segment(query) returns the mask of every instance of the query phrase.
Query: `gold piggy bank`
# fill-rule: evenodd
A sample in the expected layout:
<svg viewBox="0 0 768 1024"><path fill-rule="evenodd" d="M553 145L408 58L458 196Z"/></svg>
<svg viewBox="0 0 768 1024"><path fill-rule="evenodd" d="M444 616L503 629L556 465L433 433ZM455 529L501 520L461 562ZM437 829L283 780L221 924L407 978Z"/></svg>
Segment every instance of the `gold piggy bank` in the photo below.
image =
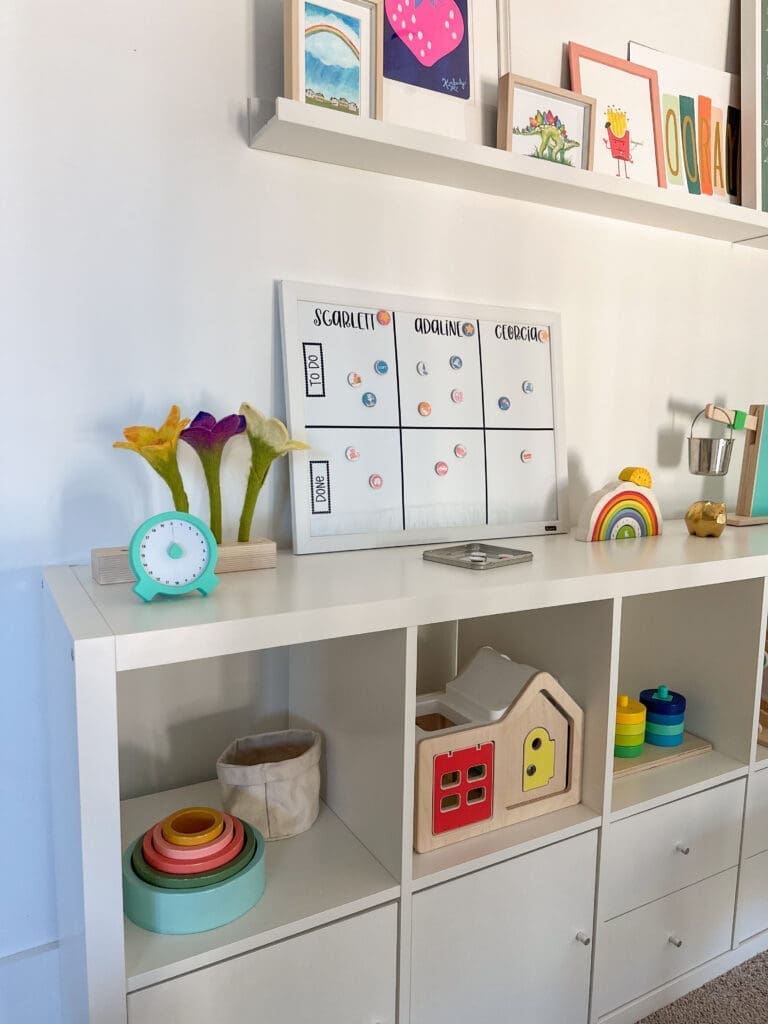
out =
<svg viewBox="0 0 768 1024"><path fill-rule="evenodd" d="M691 505L686 514L685 521L690 534L699 537L720 537L726 525L726 506L723 502L698 501Z"/></svg>

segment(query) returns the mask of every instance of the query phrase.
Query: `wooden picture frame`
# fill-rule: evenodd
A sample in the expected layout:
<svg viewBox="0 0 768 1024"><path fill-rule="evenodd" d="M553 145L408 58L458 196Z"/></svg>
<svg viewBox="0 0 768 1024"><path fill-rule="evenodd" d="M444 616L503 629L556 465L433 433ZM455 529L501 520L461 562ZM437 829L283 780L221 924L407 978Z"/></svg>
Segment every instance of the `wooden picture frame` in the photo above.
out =
<svg viewBox="0 0 768 1024"><path fill-rule="evenodd" d="M538 149L521 155L534 156L567 166L573 166L566 154L569 148L580 147L581 160L579 166L586 171L593 169L597 100L593 98L508 72L500 78L499 85L497 148L510 152L515 152L514 142L529 136ZM533 127L534 118L529 114L530 130L518 130L515 125L515 118L518 108L515 99L517 93L519 102L525 94L541 97L536 103L536 113L543 112L546 120L539 126ZM576 142L566 134L566 122L561 122L557 109L558 102L580 107L582 111L581 131L577 133L582 141ZM547 124L546 113L553 113L557 119L553 124ZM550 132L547 137L541 132Z"/></svg>
<svg viewBox="0 0 768 1024"><path fill-rule="evenodd" d="M641 171L635 173L634 179L663 188L667 187L660 114L658 75L654 70L574 42L568 42L571 88L580 94L585 87L596 96L598 117L608 117L603 142L610 155L608 164L617 163L616 176L629 178L628 165L635 163L632 147L640 147L642 161L635 164ZM643 83L642 88L632 90L644 109L627 110L626 102L620 95L617 99L604 86L610 76L614 78L613 87L621 92L621 78L605 75L606 68ZM597 142L593 169L601 173L613 173L603 159L603 150ZM638 140L631 137L640 119L642 139ZM614 130L613 116L622 122L619 130ZM591 64L594 72L586 77L586 87L584 73ZM597 78L601 84L597 89L591 78ZM629 90L631 83L627 81L624 87ZM655 162L655 174L651 173Z"/></svg>
<svg viewBox="0 0 768 1024"><path fill-rule="evenodd" d="M369 25L367 33L369 38L368 51L370 56L368 71L369 117L381 120L383 111L383 52L384 0L318 0L314 6L338 13L343 17L355 8L361 9L361 14L367 14ZM287 98L307 103L305 80L306 0L284 0L284 93ZM363 56L364 51L361 45L358 55L361 61L361 86L364 63ZM322 106L331 106L333 98L329 97L327 102L315 104ZM350 112L348 103L341 109ZM342 33L333 33L340 37Z"/></svg>

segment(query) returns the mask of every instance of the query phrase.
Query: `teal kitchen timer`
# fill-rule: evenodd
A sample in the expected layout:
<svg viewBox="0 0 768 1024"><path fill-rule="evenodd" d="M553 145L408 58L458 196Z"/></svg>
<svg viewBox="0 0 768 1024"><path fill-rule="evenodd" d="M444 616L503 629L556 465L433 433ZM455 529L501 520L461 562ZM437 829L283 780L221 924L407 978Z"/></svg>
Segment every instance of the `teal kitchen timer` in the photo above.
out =
<svg viewBox="0 0 768 1024"><path fill-rule="evenodd" d="M195 516L183 512L169 511L153 516L140 525L130 542L129 557L131 567L137 578L133 591L145 601L150 601L158 594L179 595L198 589L206 597L220 582L214 573L217 557L217 544L208 526Z"/></svg>

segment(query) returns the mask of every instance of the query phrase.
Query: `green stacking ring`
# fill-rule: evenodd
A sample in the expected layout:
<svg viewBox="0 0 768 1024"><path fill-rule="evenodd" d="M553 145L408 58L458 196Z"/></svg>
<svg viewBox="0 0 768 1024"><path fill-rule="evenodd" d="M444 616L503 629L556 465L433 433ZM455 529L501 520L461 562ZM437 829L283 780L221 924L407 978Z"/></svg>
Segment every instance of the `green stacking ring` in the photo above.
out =
<svg viewBox="0 0 768 1024"><path fill-rule="evenodd" d="M135 846L131 858L131 864L137 876L149 885L166 889L195 889L217 884L235 875L249 864L255 853L257 842L255 832L251 829L245 828L246 841L240 854L226 865L206 872L190 875L174 875L157 870L148 865L142 853L140 840Z"/></svg>
<svg viewBox="0 0 768 1024"><path fill-rule="evenodd" d="M664 735L668 736L679 735L684 732L684 723L680 723L679 725L661 725L650 723L648 723L646 727L646 733L650 735Z"/></svg>
<svg viewBox="0 0 768 1024"><path fill-rule="evenodd" d="M615 735L615 746L629 747L630 746L642 746L643 742L643 735L627 736Z"/></svg>
<svg viewBox="0 0 768 1024"><path fill-rule="evenodd" d="M631 758L640 756L643 752L644 746L642 744L634 746L614 746L614 756L621 758Z"/></svg>
<svg viewBox="0 0 768 1024"><path fill-rule="evenodd" d="M620 736L632 736L643 735L645 730L645 723L641 723L637 724L630 724L626 725L622 724L617 724L615 728L615 735Z"/></svg>

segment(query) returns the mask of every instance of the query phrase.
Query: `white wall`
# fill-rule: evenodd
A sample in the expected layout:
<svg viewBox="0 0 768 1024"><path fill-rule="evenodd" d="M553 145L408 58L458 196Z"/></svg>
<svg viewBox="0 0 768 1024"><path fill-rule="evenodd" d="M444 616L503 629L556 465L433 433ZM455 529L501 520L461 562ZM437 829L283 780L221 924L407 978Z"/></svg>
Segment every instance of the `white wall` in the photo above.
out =
<svg viewBox="0 0 768 1024"><path fill-rule="evenodd" d="M22 860L1 849L0 878L13 879L0 895L0 1021L55 1024L58 1014L41 984L48 954L30 960L14 955L55 940L47 834L46 756L37 651L40 642L38 565L86 558L90 547L125 542L138 520L166 505L163 487L136 456L110 448L128 422L159 423L173 400L191 414L203 407L223 416L244 400L280 416L284 407L275 325L275 281L284 278L560 310L563 316L567 431L574 517L586 492L602 485L625 464L650 465L665 515L678 516L696 496L722 494L720 483L690 477L685 464L684 437L692 414L710 399L743 406L766 398L758 383L768 372L768 348L761 340L768 256L718 243L253 152L245 143L245 97L277 91L281 47L280 0L6 0L0 15L0 384L3 424L0 452L0 615L5 666L0 771L3 813L23 827L30 843ZM623 52L629 37L720 66L733 66L736 26L726 0L644 4L570 2L513 0L512 67L522 74L557 81L567 38ZM257 511L255 530L288 542L287 467L278 465ZM244 442L227 463L228 522L235 521L246 460ZM185 459L194 511L202 512L199 467ZM738 473L731 471L724 494L735 500Z"/></svg>

